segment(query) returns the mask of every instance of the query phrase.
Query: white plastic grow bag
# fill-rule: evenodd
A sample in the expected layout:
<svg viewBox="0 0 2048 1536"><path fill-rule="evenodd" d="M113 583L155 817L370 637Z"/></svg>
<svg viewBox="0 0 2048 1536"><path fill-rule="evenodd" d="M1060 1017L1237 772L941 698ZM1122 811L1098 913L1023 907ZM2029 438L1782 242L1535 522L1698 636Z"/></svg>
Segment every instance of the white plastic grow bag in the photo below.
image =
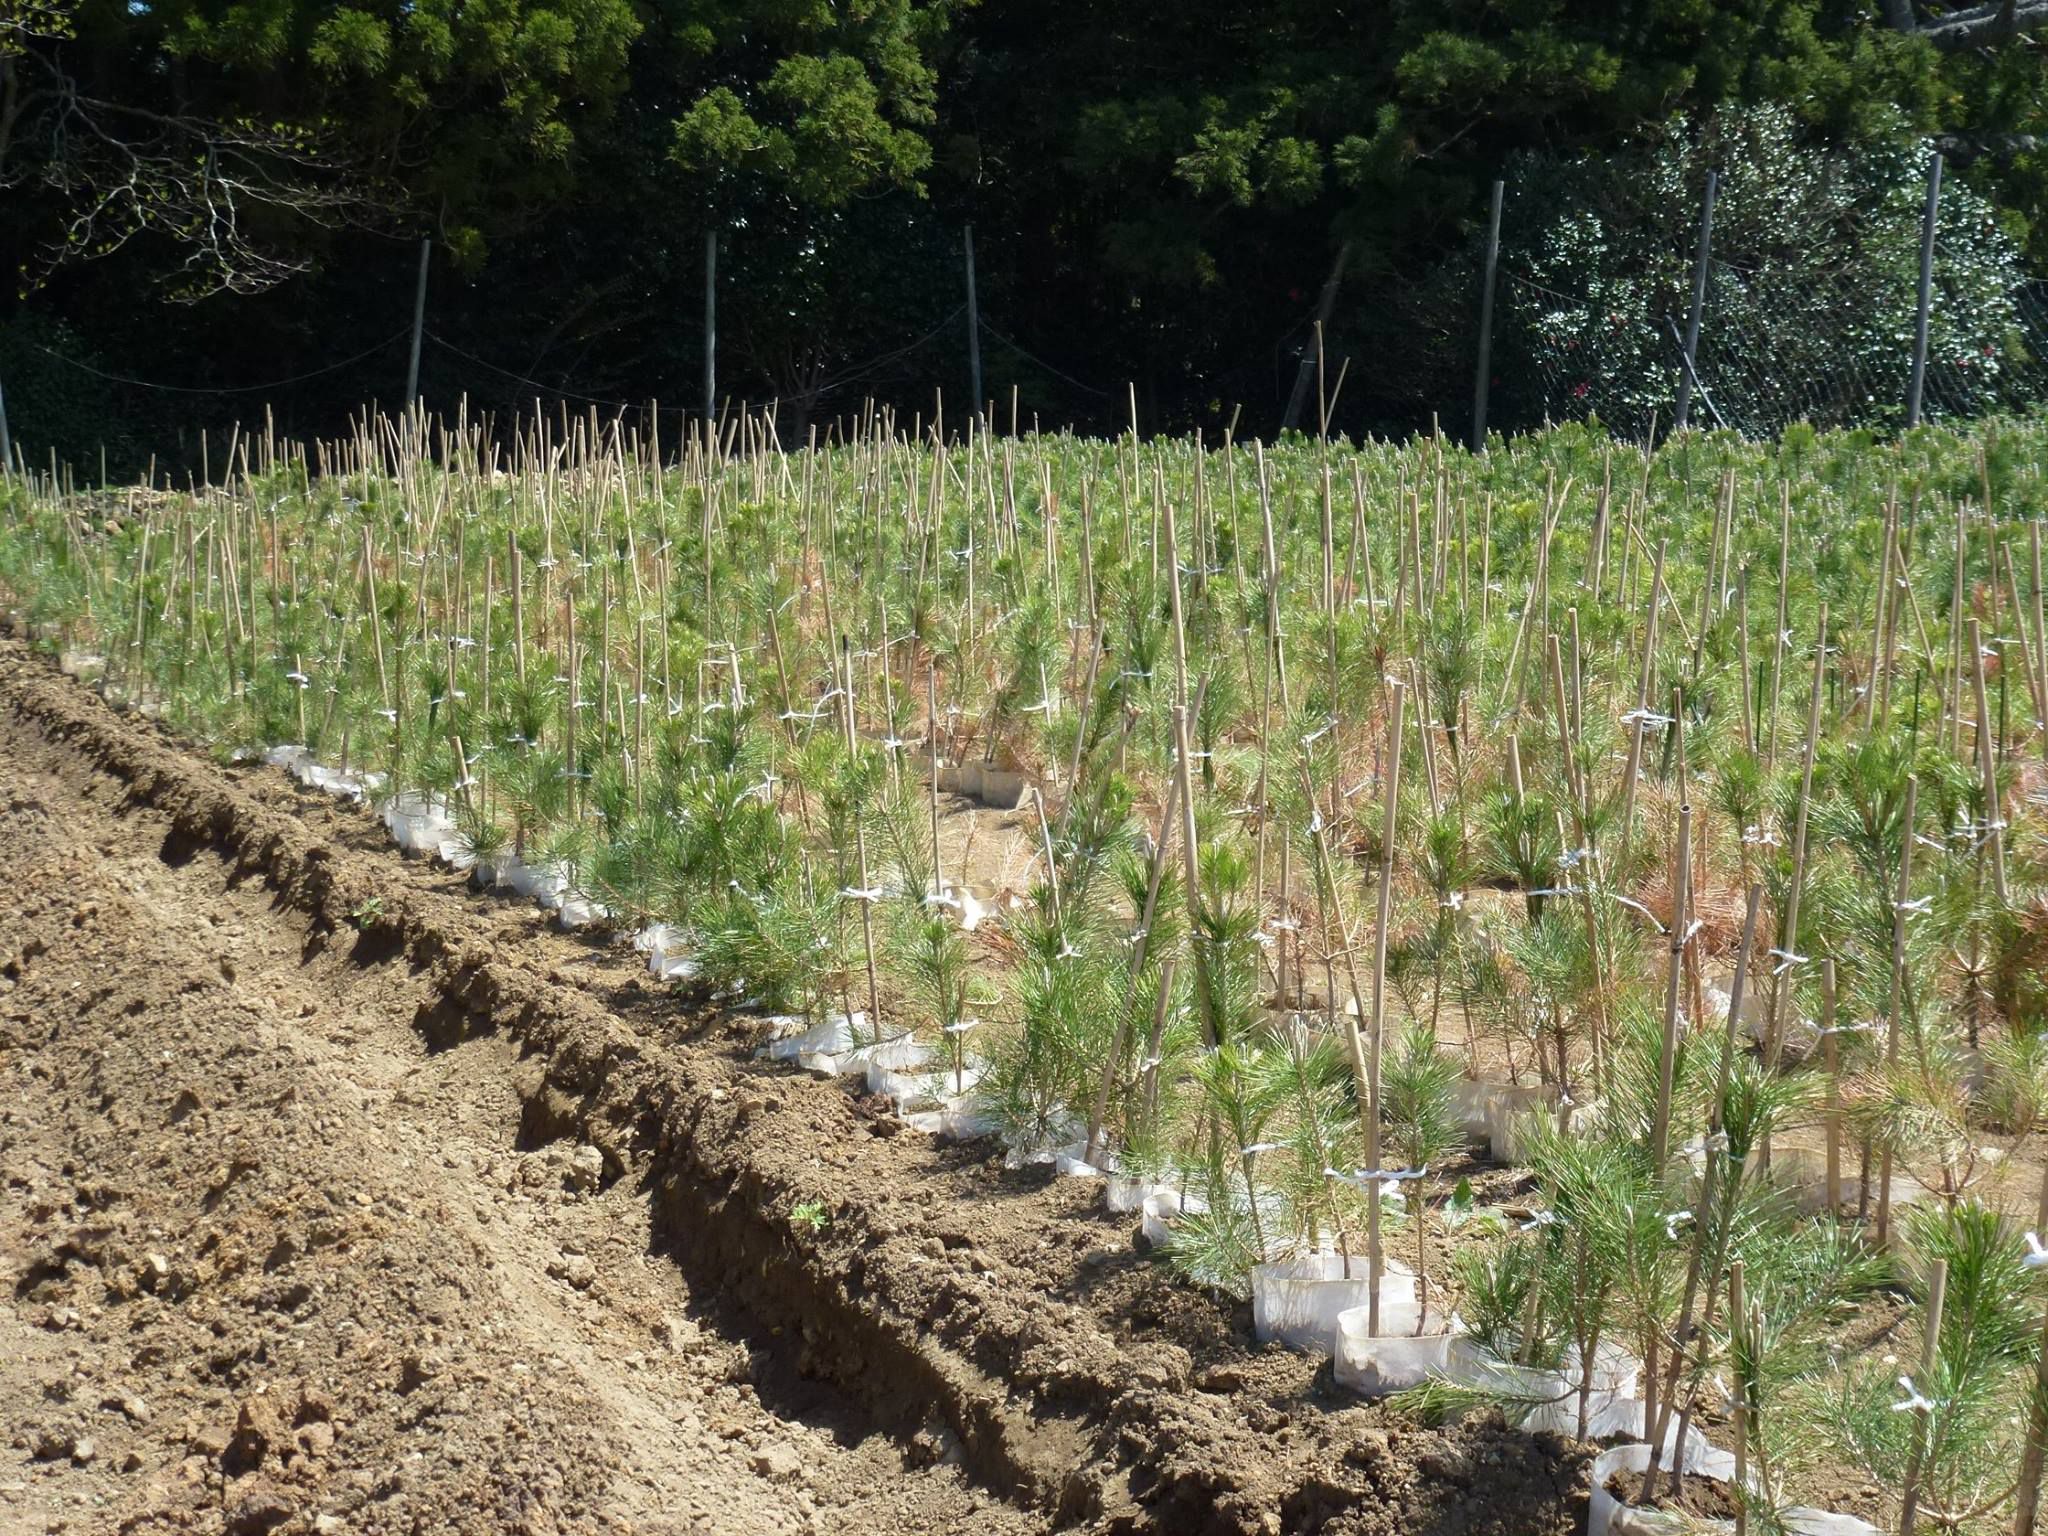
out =
<svg viewBox="0 0 2048 1536"><path fill-rule="evenodd" d="M984 767L980 776L979 798L985 806L999 810L1015 810L1024 803L1030 782L1024 774L1010 771Z"/></svg>
<svg viewBox="0 0 2048 1536"><path fill-rule="evenodd" d="M930 1049L916 1039L914 1033L907 1032L863 1047L855 1053L858 1067L865 1072L867 1091L872 1094L885 1094L899 1099L916 1091L930 1073L920 1071L931 1055ZM857 1063L849 1060L849 1070Z"/></svg>
<svg viewBox="0 0 2048 1536"><path fill-rule="evenodd" d="M1644 1443L1617 1446L1596 1456L1591 1463L1588 1536L1675 1536L1681 1532L1703 1529L1732 1529L1732 1523L1690 1520L1673 1513L1620 1502L1606 1488L1607 1481L1617 1473L1640 1477L1650 1466L1651 1447ZM1733 1455L1713 1448L1701 1457L1687 1456L1683 1464L1686 1473L1724 1482L1734 1479ZM1659 1465L1670 1467L1669 1457L1662 1457Z"/></svg>
<svg viewBox="0 0 2048 1536"><path fill-rule="evenodd" d="M933 909L951 911L960 928L967 932L975 932L986 919L997 894L992 889L964 886L951 880L927 888L926 904Z"/></svg>
<svg viewBox="0 0 2048 1536"><path fill-rule="evenodd" d="M914 1112L941 1109L948 1103L971 1104L973 1091L986 1070L985 1063L975 1058L967 1059L957 1077L952 1068L939 1057L933 1057L923 1070L894 1075L895 1088L888 1090L896 1100L898 1109L907 1119Z"/></svg>
<svg viewBox="0 0 2048 1536"><path fill-rule="evenodd" d="M1532 1133L1531 1119L1545 1117L1554 1119L1559 1096L1554 1086L1541 1084L1516 1085L1489 1079L1464 1079L1457 1085L1454 1102L1463 1130L1470 1139L1485 1141L1495 1162L1523 1162L1529 1150Z"/></svg>
<svg viewBox="0 0 2048 1536"><path fill-rule="evenodd" d="M687 979L696 975L698 968L694 959L687 951L685 937L681 931L668 925L656 923L640 930L634 940L635 948L646 955L649 973L661 980Z"/></svg>
<svg viewBox="0 0 2048 1536"><path fill-rule="evenodd" d="M1639 1443L1614 1447L1593 1458L1587 1536L1675 1536L1679 1533L1733 1532L1733 1521L1701 1520L1617 1500L1605 1486L1616 1473L1639 1479L1650 1466L1650 1446ZM1852 1516L1796 1506L1779 1511L1780 1524L1793 1536L1884 1536L1878 1527ZM1732 1453L1709 1447L1689 1452L1683 1464L1686 1473L1732 1483L1736 1472ZM1658 1463L1667 1469L1672 1465L1667 1452ZM1751 1488L1759 1486L1752 1475Z"/></svg>
<svg viewBox="0 0 2048 1536"><path fill-rule="evenodd" d="M424 855L438 852L442 842L456 831L445 801L439 797L416 791L403 791L388 801L384 813L384 821L393 839L405 853Z"/></svg>
<svg viewBox="0 0 2048 1536"><path fill-rule="evenodd" d="M1329 1251L1254 1266L1251 1273L1254 1332L1261 1342L1277 1339L1293 1347L1334 1354L1342 1315L1350 1309L1367 1309L1372 1295L1366 1256L1362 1251L1352 1254L1347 1277L1344 1256ZM1412 1332L1419 1316L1414 1273L1395 1261L1384 1261L1380 1278L1379 1293L1382 1335Z"/></svg>
<svg viewBox="0 0 2048 1536"><path fill-rule="evenodd" d="M1511 1405L1510 1416L1531 1432L1547 1430L1568 1436L1577 1435L1581 1371L1574 1356L1560 1370L1502 1362L1475 1348L1454 1358L1449 1373L1452 1379L1500 1398ZM1644 1433L1642 1401L1638 1394L1641 1368L1639 1360L1618 1345L1604 1341L1596 1350L1587 1401L1587 1437L1596 1439ZM1706 1442L1694 1432L1687 1445L1704 1449Z"/></svg>
<svg viewBox="0 0 2048 1536"><path fill-rule="evenodd" d="M857 1011L850 1017L836 1013L813 1025L804 1028L799 1016L780 1016L770 1021L783 1035L769 1043L762 1053L770 1059L792 1061L803 1069L833 1075L862 1069L854 1057L858 1044L856 1037L867 1028L865 1014Z"/></svg>
<svg viewBox="0 0 2048 1536"><path fill-rule="evenodd" d="M507 885L518 896L537 900L544 906L558 905L560 896L567 886L566 876L552 865L527 864L515 858L511 863Z"/></svg>
<svg viewBox="0 0 2048 1536"><path fill-rule="evenodd" d="M1054 1159L1056 1172L1063 1176L1092 1177L1110 1177L1116 1168L1115 1152L1105 1144L1099 1144L1093 1160L1089 1159L1087 1142L1085 1137L1057 1150Z"/></svg>
<svg viewBox="0 0 2048 1536"><path fill-rule="evenodd" d="M1845 1145L1842 1150L1837 1184L1832 1192L1827 1187L1825 1147L1775 1147L1768 1173L1775 1184L1790 1193L1801 1208L1810 1212L1856 1205L1861 1193L1856 1151ZM1892 1174L1890 1204L1895 1208L1940 1198L1940 1191L1903 1167L1895 1167ZM1874 1211L1880 1197L1880 1171L1874 1160L1869 1177L1869 1202ZM1998 1148L1979 1148L1978 1159L1986 1164L2000 1162L2005 1154Z"/></svg>
<svg viewBox="0 0 2048 1536"><path fill-rule="evenodd" d="M1037 1137L1029 1138L1013 1133L1008 1138L1003 1165L1011 1169L1048 1163L1059 1165L1062 1161L1077 1162L1085 1150L1086 1126L1076 1115L1061 1111L1041 1127Z"/></svg>
<svg viewBox="0 0 2048 1536"><path fill-rule="evenodd" d="M1206 1200L1198 1194L1174 1189L1159 1189L1145 1197L1141 1205L1141 1234L1151 1246L1157 1247L1166 1243L1170 1238L1174 1221L1184 1214L1205 1214L1208 1209Z"/></svg>
<svg viewBox="0 0 2048 1536"><path fill-rule="evenodd" d="M1105 1181L1105 1206L1111 1213L1124 1214L1142 1209L1146 1200L1164 1187L1149 1178L1112 1172Z"/></svg>
<svg viewBox="0 0 2048 1536"><path fill-rule="evenodd" d="M1433 1312L1424 1314L1419 1334L1412 1326L1400 1333L1390 1327L1384 1307L1379 1336L1369 1333L1369 1310L1361 1305L1339 1315L1333 1366L1337 1382L1368 1397L1381 1397L1409 1389L1450 1373L1454 1353L1462 1344L1462 1326L1455 1318L1445 1319Z"/></svg>
<svg viewBox="0 0 2048 1536"><path fill-rule="evenodd" d="M911 1128L933 1136L964 1140L992 1134L997 1128L995 1120L978 1106L970 1094L942 1100L935 1108L908 1113L902 1118Z"/></svg>
<svg viewBox="0 0 2048 1536"><path fill-rule="evenodd" d="M563 892L556 908L558 925L566 931L587 927L609 918L611 914L608 907L583 893L571 890Z"/></svg>

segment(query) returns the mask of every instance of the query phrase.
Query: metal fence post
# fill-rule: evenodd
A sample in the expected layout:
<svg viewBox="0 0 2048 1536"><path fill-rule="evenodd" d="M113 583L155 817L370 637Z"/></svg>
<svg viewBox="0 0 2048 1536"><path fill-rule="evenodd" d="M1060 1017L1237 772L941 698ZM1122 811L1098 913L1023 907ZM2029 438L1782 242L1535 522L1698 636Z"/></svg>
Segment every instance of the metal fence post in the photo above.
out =
<svg viewBox="0 0 2048 1536"><path fill-rule="evenodd" d="M1906 410L1906 426L1910 428L1920 425L1928 348L1936 229L1943 164L1943 156L1937 151L1930 155L1923 223L1915 340Z"/></svg>
<svg viewBox="0 0 2048 1536"><path fill-rule="evenodd" d="M1687 428L1696 366L1697 350L1710 264L1713 211L1718 185L1718 173L1710 170L1707 175L1700 219L1692 302L1683 349L1684 362L1678 383L1674 417L1674 430L1683 431Z"/></svg>
<svg viewBox="0 0 2048 1536"><path fill-rule="evenodd" d="M406 405L408 412L417 398L422 346L424 317L431 246L430 236L421 238L406 392Z"/></svg>
<svg viewBox="0 0 2048 1536"><path fill-rule="evenodd" d="M1504 190L1504 181L1496 179L1492 185L1488 230L1483 268L1478 349L1475 377L1471 450L1477 453L1485 450L1490 383L1490 362L1496 280Z"/></svg>
<svg viewBox="0 0 2048 1536"><path fill-rule="evenodd" d="M963 232L970 381L970 418L977 423L981 423L983 410L983 380L979 336L979 319L972 223L964 224Z"/></svg>
<svg viewBox="0 0 2048 1536"><path fill-rule="evenodd" d="M704 330L703 353L703 406L708 443L714 440L717 411L716 394L716 279L718 248L717 230L707 230L704 242Z"/></svg>

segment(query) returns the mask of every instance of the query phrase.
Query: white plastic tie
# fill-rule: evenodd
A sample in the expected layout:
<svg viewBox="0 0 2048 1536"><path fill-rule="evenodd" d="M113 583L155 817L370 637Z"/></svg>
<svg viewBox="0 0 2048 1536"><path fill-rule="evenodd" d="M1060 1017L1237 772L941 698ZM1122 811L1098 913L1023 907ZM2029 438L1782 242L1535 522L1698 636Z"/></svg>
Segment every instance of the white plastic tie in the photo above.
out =
<svg viewBox="0 0 2048 1536"><path fill-rule="evenodd" d="M1661 935L1668 930L1644 903L1628 896L1615 893L1614 899L1621 904L1639 912L1648 919Z"/></svg>
<svg viewBox="0 0 2048 1536"><path fill-rule="evenodd" d="M1891 1405L1893 1412L1914 1412L1931 1415L1939 1407L1938 1402L1923 1395L1908 1375L1901 1375L1897 1379L1899 1385L1906 1395L1902 1400Z"/></svg>
<svg viewBox="0 0 2048 1536"><path fill-rule="evenodd" d="M1397 1184L1404 1181L1420 1179L1427 1176L1429 1169L1427 1164L1417 1169L1358 1169L1348 1173L1332 1168L1325 1168L1325 1175L1362 1187L1380 1183Z"/></svg>

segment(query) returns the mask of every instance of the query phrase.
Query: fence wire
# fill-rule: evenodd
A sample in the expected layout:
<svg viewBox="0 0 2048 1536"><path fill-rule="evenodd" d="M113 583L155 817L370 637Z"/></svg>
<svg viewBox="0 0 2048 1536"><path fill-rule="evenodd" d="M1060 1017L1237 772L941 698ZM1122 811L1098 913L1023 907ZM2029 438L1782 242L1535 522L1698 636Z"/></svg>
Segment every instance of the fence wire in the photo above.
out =
<svg viewBox="0 0 2048 1536"><path fill-rule="evenodd" d="M1905 423L1915 336L1910 310L1903 324L1885 322L1861 283L1847 273L1717 259L1711 261L1697 351L1691 425L1726 427L1752 437L1770 437L1801 421L1822 429L1856 427L1895 430ZM1508 338L1498 350L1500 383L1516 418L1556 422L1595 416L1616 434L1636 440L1672 424L1691 295L1667 273L1567 290L1503 267L1497 303ZM2029 411L2048 403L2048 282L2032 278L1994 295L1956 293L1937 248L1921 416L1930 421Z"/></svg>

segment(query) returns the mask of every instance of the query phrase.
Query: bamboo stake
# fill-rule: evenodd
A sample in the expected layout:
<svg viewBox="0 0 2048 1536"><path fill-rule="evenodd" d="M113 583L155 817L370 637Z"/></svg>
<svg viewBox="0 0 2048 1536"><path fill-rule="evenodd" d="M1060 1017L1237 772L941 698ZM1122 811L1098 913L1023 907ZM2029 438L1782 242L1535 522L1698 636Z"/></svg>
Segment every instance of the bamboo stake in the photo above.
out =
<svg viewBox="0 0 2048 1536"><path fill-rule="evenodd" d="M1948 1268L1946 1260L1935 1260L1931 1266L1920 1367L1913 1386L1923 1397L1935 1388ZM1917 1526L1921 1491L1920 1482L1927 1450L1930 1414L1915 1410L1913 1443L1908 1462L1902 1496L1899 1536L1913 1536Z"/></svg>
<svg viewBox="0 0 2048 1536"><path fill-rule="evenodd" d="M1748 1443L1749 1426L1748 1405L1750 1385L1746 1371L1739 1366L1735 1370L1731 1431L1734 1461L1733 1487L1735 1499L1734 1536L1747 1536L1749 1489ZM1745 1266L1740 1258L1730 1264L1728 1300L1731 1340L1747 1326L1746 1307Z"/></svg>
<svg viewBox="0 0 2048 1536"><path fill-rule="evenodd" d="M1380 1170L1380 1078L1385 1010L1385 982L1392 900L1392 881L1397 824L1406 687L1397 680L1390 685L1391 706L1386 767L1368 1054L1368 1098L1366 1108L1366 1157L1370 1170ZM1382 1262L1380 1207L1383 1185L1375 1185L1368 1195L1368 1335L1380 1337L1380 1297Z"/></svg>
<svg viewBox="0 0 2048 1536"><path fill-rule="evenodd" d="M1624 774L1620 861L1616 876L1625 880L1632 865L1631 856L1637 790L1644 752L1644 734L1650 718L1648 702L1654 677L1658 623L1661 609L1660 596L1669 541L1660 541L1655 555L1636 700L1632 720L1630 747Z"/></svg>
<svg viewBox="0 0 2048 1536"><path fill-rule="evenodd" d="M1823 685L1827 659L1828 605L1819 604L1813 677L1792 848L1792 870L1783 916L1773 954L1780 962L1775 971L1766 1030L1766 1060L1774 1069L1780 1058L1783 1040L1782 1015L1784 997L1801 958L1796 953L1802 892L1806 868L1807 837L1813 771L1819 735Z"/></svg>
<svg viewBox="0 0 2048 1536"><path fill-rule="evenodd" d="M1787 642L1787 616L1790 540L1791 488L1789 479L1781 481L1781 529L1778 571L1776 620L1773 641L1764 766L1767 777L1774 772L1777 740L1777 728L1784 653Z"/></svg>
<svg viewBox="0 0 2048 1536"><path fill-rule="evenodd" d="M2034 1389L2028 1412L2028 1431L2021 1461L2015 1497L2015 1515L2012 1536L2036 1536L2044 1463L2048 1461L2048 1302L2044 1302L2039 1331ZM2037 1237L2048 1233L2048 1168L2044 1168L2038 1201L2035 1231Z"/></svg>
<svg viewBox="0 0 2048 1536"><path fill-rule="evenodd" d="M1824 1185L1826 1205L1830 1213L1838 1210L1841 1202L1840 1144L1841 1140L1841 1095L1839 1039L1836 1022L1837 996L1836 968L1834 959L1830 957L1821 961L1822 1014L1821 1035L1827 1084L1824 1115L1825 1148Z"/></svg>
<svg viewBox="0 0 2048 1536"><path fill-rule="evenodd" d="M1196 991L1205 1049L1214 1049L1218 1043L1212 1006L1206 983L1206 967L1202 961L1201 910L1199 875L1199 854L1189 759L1188 712L1186 705L1174 705L1173 714L1186 888L1185 897L1196 956Z"/></svg>
<svg viewBox="0 0 2048 1536"><path fill-rule="evenodd" d="M1652 1167L1661 1171L1668 1164L1670 1120L1675 1064L1679 1042L1679 1004L1684 952L1689 936L1689 922L1692 807L1681 803L1672 883L1673 903L1659 1067L1658 1095L1652 1129Z"/></svg>
<svg viewBox="0 0 2048 1536"><path fill-rule="evenodd" d="M1894 899L1887 1018L1886 1060L1888 1069L1897 1069L1906 971L1906 933L1911 911L1909 907L1917 800L1917 778L1908 778L1902 832L1898 882ZM1888 1139L1880 1154L1879 1190L1875 1240L1881 1248L1889 1245L1893 1150Z"/></svg>
<svg viewBox="0 0 2048 1536"><path fill-rule="evenodd" d="M2005 824L2001 793L1999 788L1991 717L1987 699L1984 671L1985 652L1980 621L1972 616L1968 626L1968 639L1972 654L1972 680L1976 719L1974 749L1979 760L1984 806L1985 825L1982 830L1987 838L1991 860L1994 893L2001 909L2009 905L2003 832Z"/></svg>

